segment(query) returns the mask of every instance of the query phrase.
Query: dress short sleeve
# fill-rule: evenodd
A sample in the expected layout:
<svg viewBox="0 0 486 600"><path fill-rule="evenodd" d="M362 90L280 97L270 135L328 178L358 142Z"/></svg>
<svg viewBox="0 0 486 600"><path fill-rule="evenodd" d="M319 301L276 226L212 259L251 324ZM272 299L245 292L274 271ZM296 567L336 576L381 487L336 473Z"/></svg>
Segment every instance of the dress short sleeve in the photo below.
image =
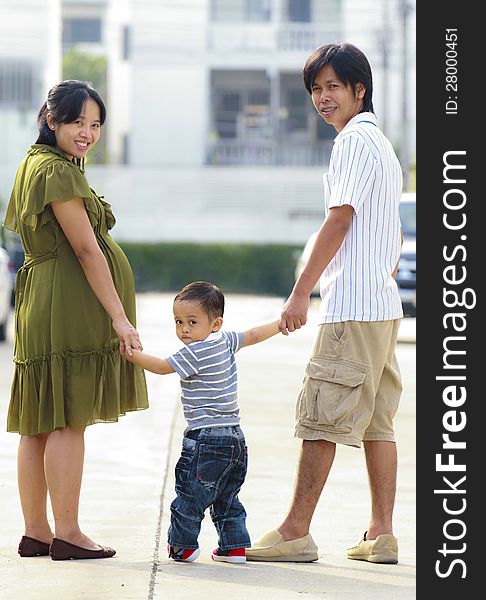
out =
<svg viewBox="0 0 486 600"><path fill-rule="evenodd" d="M49 205L52 201L67 201L75 197L82 197L92 223L98 221L98 210L89 185L83 174L76 165L72 165L63 159L52 162L43 168L31 179L28 189L23 191L24 201L20 209L19 221L33 228L38 229L55 218L52 209ZM20 193L19 189L12 193Z"/></svg>

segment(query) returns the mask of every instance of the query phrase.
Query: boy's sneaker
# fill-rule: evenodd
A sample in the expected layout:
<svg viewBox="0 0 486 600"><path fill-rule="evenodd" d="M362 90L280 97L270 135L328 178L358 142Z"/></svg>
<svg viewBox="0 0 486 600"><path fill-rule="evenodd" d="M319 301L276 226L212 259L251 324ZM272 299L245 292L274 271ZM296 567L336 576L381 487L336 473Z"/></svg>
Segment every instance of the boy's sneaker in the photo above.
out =
<svg viewBox="0 0 486 600"><path fill-rule="evenodd" d="M245 548L239 548L228 550L223 550L218 547L212 551L212 560L217 561L232 563L246 563L246 553Z"/></svg>
<svg viewBox="0 0 486 600"><path fill-rule="evenodd" d="M200 554L200 549L189 549L179 548L176 552L172 546L168 545L167 548L169 557L176 561L187 562L191 562L195 561Z"/></svg>

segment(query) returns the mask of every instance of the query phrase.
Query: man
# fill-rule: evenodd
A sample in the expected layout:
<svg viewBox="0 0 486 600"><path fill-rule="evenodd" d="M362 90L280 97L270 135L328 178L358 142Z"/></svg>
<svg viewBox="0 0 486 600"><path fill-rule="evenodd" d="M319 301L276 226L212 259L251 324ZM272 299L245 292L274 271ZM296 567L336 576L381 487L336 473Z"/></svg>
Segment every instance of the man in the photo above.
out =
<svg viewBox="0 0 486 600"><path fill-rule="evenodd" d="M371 496L371 515L367 530L358 543L347 551L348 558L380 563L398 563L398 545L393 533L392 519L396 488L397 458L393 424L402 389L395 351L399 323L403 314L395 278L401 246L399 208L402 186L402 171L391 144L379 129L373 110L371 68L364 54L351 44L329 44L316 49L307 60L303 72L304 83L319 114L338 131L330 159L329 171L324 177L326 217L320 229L312 252L283 309L279 326L284 333L292 332L306 323L311 291L320 277L321 303L318 333L297 403L295 436L303 439L294 494L288 514L278 528L267 533L247 550L247 560L309 562L318 559L317 547L309 532L312 517L333 462L337 443L358 447L364 444Z"/></svg>

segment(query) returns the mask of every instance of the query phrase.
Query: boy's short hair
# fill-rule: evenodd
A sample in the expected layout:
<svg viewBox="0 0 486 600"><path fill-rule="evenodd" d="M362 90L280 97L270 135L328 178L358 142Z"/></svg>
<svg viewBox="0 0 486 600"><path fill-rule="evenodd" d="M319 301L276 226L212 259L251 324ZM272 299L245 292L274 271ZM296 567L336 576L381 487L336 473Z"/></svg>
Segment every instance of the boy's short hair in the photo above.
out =
<svg viewBox="0 0 486 600"><path fill-rule="evenodd" d="M354 91L357 83L362 83L366 90L363 100L363 112L370 112L374 113L372 98L373 92L373 84L371 67L365 54L355 46L349 43L332 43L318 47L308 58L303 69L303 76L304 84L308 92L312 95L312 88L314 80L321 68L330 63L338 78L346 85L350 84Z"/></svg>
<svg viewBox="0 0 486 600"><path fill-rule="evenodd" d="M195 302L199 304L207 314L209 318L213 319L219 317L223 317L224 312L225 300L223 292L215 285L211 283L203 281L196 281L188 284L181 289L175 297L173 301L186 301Z"/></svg>

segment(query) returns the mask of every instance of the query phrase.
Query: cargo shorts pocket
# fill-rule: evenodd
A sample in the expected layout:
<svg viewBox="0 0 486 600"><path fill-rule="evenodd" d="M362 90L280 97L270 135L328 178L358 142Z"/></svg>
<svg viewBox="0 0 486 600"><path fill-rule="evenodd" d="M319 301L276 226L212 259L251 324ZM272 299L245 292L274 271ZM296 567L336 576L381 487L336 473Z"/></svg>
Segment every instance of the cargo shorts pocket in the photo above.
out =
<svg viewBox="0 0 486 600"><path fill-rule="evenodd" d="M299 420L309 427L328 430L338 433L350 433L352 429L354 418L367 372L367 366L341 359L312 358L307 366L300 398L299 399Z"/></svg>

